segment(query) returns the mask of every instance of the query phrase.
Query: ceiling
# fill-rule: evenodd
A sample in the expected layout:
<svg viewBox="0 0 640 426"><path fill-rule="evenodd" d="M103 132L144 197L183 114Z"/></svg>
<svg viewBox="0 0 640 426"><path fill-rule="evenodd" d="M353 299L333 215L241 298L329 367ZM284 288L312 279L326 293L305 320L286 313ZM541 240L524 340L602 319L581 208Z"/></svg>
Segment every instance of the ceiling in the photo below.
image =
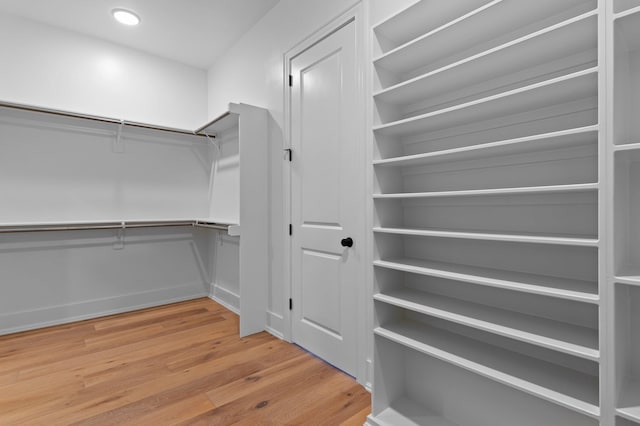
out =
<svg viewBox="0 0 640 426"><path fill-rule="evenodd" d="M123 45L200 68L206 69L276 4L280 0L54 0L0 0L0 11ZM136 12L141 17L141 23L135 27L127 27L117 23L112 17L110 12L115 8L125 8Z"/></svg>

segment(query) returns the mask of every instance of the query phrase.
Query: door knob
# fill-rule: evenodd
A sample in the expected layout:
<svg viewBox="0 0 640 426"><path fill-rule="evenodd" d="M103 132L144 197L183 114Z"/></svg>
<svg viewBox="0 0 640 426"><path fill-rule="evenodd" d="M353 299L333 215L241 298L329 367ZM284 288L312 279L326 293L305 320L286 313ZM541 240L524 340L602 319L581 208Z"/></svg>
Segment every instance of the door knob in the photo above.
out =
<svg viewBox="0 0 640 426"><path fill-rule="evenodd" d="M348 237L341 240L341 245L344 247L352 247L353 245L353 239L350 237Z"/></svg>

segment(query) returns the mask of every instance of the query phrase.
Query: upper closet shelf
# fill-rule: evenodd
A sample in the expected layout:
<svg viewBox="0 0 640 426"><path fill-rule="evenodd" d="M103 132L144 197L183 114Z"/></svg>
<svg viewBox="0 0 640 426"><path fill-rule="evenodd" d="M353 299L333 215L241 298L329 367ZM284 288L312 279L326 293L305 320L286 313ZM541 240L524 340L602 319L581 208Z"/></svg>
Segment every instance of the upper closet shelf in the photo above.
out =
<svg viewBox="0 0 640 426"><path fill-rule="evenodd" d="M458 197L496 195L544 194L551 193L563 193L576 192L593 191L598 189L598 183L588 183L586 184L574 184L549 186L527 187L504 188L471 190L448 191L415 193L396 193L374 194L372 198L379 199L400 199L421 198Z"/></svg>
<svg viewBox="0 0 640 426"><path fill-rule="evenodd" d="M372 263L378 267L423 275L515 291L595 304L599 303L599 297L597 293L597 283L572 279L555 277L473 266L408 258L398 258L400 259L377 260Z"/></svg>
<svg viewBox="0 0 640 426"><path fill-rule="evenodd" d="M484 343L480 341L410 321L405 321L385 325L374 330L375 334L412 349L475 373L487 378L591 417L598 418L600 411L598 407L598 382L597 378L577 371Z"/></svg>
<svg viewBox="0 0 640 426"><path fill-rule="evenodd" d="M528 110L533 110L547 106L556 105L597 96L597 66L589 69L567 75L466 103L386 124L375 126L373 130L376 134L394 136L405 136L425 133L466 123L483 121L488 119L516 114Z"/></svg>
<svg viewBox="0 0 640 426"><path fill-rule="evenodd" d="M447 65L381 91L374 95L375 101L396 104L412 104L424 99L433 98L460 88L461 81L466 87L496 78L496 63L500 63L500 75L508 75L546 63L566 58L580 52L591 50L595 61L595 50L597 46L597 27L596 12L592 11L587 13L471 56Z"/></svg>
<svg viewBox="0 0 640 426"><path fill-rule="evenodd" d="M90 122L106 123L108 125L112 125L126 126L150 130L154 130L179 134L193 136L205 136L202 132L157 125L107 117L84 114L54 109L50 108L40 107L23 104L0 101L0 108L6 108L44 114L61 117L69 119L78 119Z"/></svg>
<svg viewBox="0 0 640 426"><path fill-rule="evenodd" d="M379 233L429 237L466 239L494 241L545 244L575 246L594 247L598 246L598 238L578 238L571 236L547 236L520 234L508 234L468 232L428 229L417 229L374 227L374 232Z"/></svg>
<svg viewBox="0 0 640 426"><path fill-rule="evenodd" d="M583 0L570 0L559 2L555 0L539 0L535 2L523 2L508 0L493 0L485 3L473 10L421 35L414 39L385 53L374 60L374 65L399 74L403 74L429 64L435 63L451 55L451 52L464 52L476 46L480 46L505 35L515 32L521 33L531 25L542 20L546 17L555 15L581 4L591 10L590 3ZM384 25L392 26L394 18ZM523 34L515 34L512 38L517 38ZM374 31L379 32L381 27L377 27ZM401 19L399 14L395 20Z"/></svg>
<svg viewBox="0 0 640 426"><path fill-rule="evenodd" d="M224 113L220 116L214 119L200 128L196 130L196 134L197 133L205 134L210 136L214 136L219 133L221 133L238 126L239 118L239 114L232 111ZM231 107L235 104L231 104L230 108Z"/></svg>
<svg viewBox="0 0 640 426"><path fill-rule="evenodd" d="M168 220L145 220L95 221L61 222L27 223L10 223L0 224L0 233L46 232L55 231L122 229L149 228L185 226L199 227L227 231L232 235L239 231L238 225L234 225L206 220L188 219Z"/></svg>

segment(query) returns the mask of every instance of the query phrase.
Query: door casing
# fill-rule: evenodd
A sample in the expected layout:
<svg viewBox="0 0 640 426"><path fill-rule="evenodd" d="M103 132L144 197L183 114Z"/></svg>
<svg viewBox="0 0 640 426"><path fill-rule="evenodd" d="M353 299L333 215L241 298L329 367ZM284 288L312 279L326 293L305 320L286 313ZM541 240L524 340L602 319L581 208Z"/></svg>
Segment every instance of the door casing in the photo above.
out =
<svg viewBox="0 0 640 426"><path fill-rule="evenodd" d="M282 231L286 239L284 246L284 304L283 321L284 325L283 336L285 340L292 341L292 323L293 317L289 308L289 301L292 296L291 262L292 256L291 238L289 236L289 225L291 221L291 170L286 151L291 148L291 101L289 81L292 59L352 21L355 26L356 41L357 107L353 118L361 124L360 136L357 141L361 161L354 164L365 177L367 184L357 196L359 201L359 208L366 219L362 224L363 228L360 233L363 237L361 243L366 248L365 257L357 283L357 297L355 309L357 336L357 361L356 378L358 382L370 389L372 346L372 286L369 281L373 274L371 263L372 256L370 232L372 221L370 205L371 191L369 166L371 159L367 145L370 108L367 99L368 75L366 71L367 53L365 11L362 2L358 3L285 53L283 78L284 96L283 196L283 213Z"/></svg>

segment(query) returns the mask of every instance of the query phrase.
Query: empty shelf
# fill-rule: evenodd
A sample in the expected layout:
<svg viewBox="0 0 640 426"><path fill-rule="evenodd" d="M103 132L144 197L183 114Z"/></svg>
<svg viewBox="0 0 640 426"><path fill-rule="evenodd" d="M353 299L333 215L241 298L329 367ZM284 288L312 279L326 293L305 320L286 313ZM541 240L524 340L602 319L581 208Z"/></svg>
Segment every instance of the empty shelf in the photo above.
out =
<svg viewBox="0 0 640 426"><path fill-rule="evenodd" d="M375 166L398 167L415 166L449 162L526 153L565 148L597 143L598 133L598 125L590 126L507 140L425 153L377 160L372 161Z"/></svg>
<svg viewBox="0 0 640 426"><path fill-rule="evenodd" d="M622 387L620 394L620 400L616 411L618 415L632 421L640 422L640 382L634 381L627 381Z"/></svg>
<svg viewBox="0 0 640 426"><path fill-rule="evenodd" d="M626 144L618 145L614 146L614 151L618 152L621 151L631 151L640 150L640 143L628 143L630 144Z"/></svg>
<svg viewBox="0 0 640 426"><path fill-rule="evenodd" d="M446 238L469 239L493 241L514 242L577 246L598 247L598 238L578 238L574 236L548 236L521 234L503 234L497 233L467 232L444 230L422 229L390 228L386 227L376 227L372 230L377 233L381 233L401 235L431 237Z"/></svg>
<svg viewBox="0 0 640 426"><path fill-rule="evenodd" d="M627 264L623 264L619 269L618 273L615 276L615 280L620 283L632 285L640 286L640 267Z"/></svg>
<svg viewBox="0 0 640 426"><path fill-rule="evenodd" d="M544 18L556 14L583 2L579 0L573 0L569 2L558 2L554 0L539 0L535 2L517 2L497 0L493 0L404 44L373 60L374 66L386 69L398 74L404 74L429 64L435 63L450 56L452 52L464 52L497 38L522 29ZM465 34L467 37L460 37L459 34Z"/></svg>
<svg viewBox="0 0 640 426"><path fill-rule="evenodd" d="M616 275L615 278L616 282L622 283L623 284L640 286L640 273L636 273L638 274L630 275Z"/></svg>
<svg viewBox="0 0 640 426"><path fill-rule="evenodd" d="M374 295L375 300L423 314L532 344L594 361L599 360L598 341L598 334L596 330L539 317L529 315L434 294L408 289L400 289Z"/></svg>
<svg viewBox="0 0 640 426"><path fill-rule="evenodd" d="M373 26L373 31L378 38L383 37L389 45L382 48L385 52L398 47L424 34L425 28L430 29L438 28L447 23L491 1L492 0L458 0L454 2L445 2L438 5L438 13L433 13L433 4L427 1L417 1L409 7Z"/></svg>
<svg viewBox="0 0 640 426"><path fill-rule="evenodd" d="M374 261L375 266L406 272L448 279L516 291L590 303L598 303L599 299L597 292L597 282L593 282L508 271L488 268L406 258L401 259L383 260Z"/></svg>
<svg viewBox="0 0 640 426"><path fill-rule="evenodd" d="M372 426L420 426L424 425L435 426L458 426L458 425L430 412L423 406L407 398L403 398L394 401L392 405L376 416L373 420L370 417L368 423Z"/></svg>
<svg viewBox="0 0 640 426"><path fill-rule="evenodd" d="M636 6L618 13L616 13L614 19L619 19L623 18L627 16L638 15L640 15L640 6Z"/></svg>
<svg viewBox="0 0 640 426"><path fill-rule="evenodd" d="M434 98L459 89L462 81L466 87L496 78L496 63L501 64L500 75L509 75L535 66L571 56L577 53L592 50L594 59L597 46L597 27L596 12L592 11L547 28L474 55L393 86L374 94L374 99L379 102L394 104L409 105L424 99Z"/></svg>
<svg viewBox="0 0 640 426"><path fill-rule="evenodd" d="M473 122L479 122L493 118L515 114L529 110L533 110L547 106L556 105L597 96L597 67L592 68L491 96L432 112L382 125L375 126L373 130L377 134L392 136L405 136L419 134Z"/></svg>
<svg viewBox="0 0 640 426"><path fill-rule="evenodd" d="M502 195L534 194L555 193L563 193L589 191L598 190L598 183L588 183L586 184L556 185L552 186L523 187L509 188L484 189L474 190L446 191L434 192L412 193L402 193L374 194L372 198L379 199L399 199L422 198L452 197L473 196Z"/></svg>
<svg viewBox="0 0 640 426"><path fill-rule="evenodd" d="M575 411L595 418L599 417L598 396L598 381L596 377L484 343L479 341L449 332L409 321L405 321L377 327L373 333L412 349L475 373L487 378Z"/></svg>

